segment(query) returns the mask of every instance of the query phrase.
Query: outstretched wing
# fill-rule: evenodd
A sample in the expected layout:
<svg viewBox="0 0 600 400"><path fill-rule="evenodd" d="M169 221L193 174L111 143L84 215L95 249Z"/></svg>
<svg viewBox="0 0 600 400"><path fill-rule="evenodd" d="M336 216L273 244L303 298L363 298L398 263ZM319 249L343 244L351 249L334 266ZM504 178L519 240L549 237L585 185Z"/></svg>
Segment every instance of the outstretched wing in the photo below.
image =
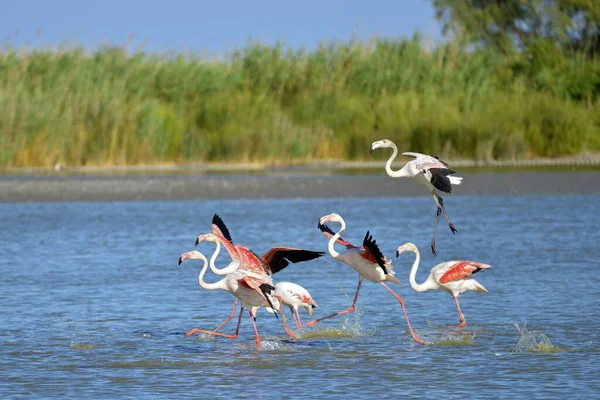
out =
<svg viewBox="0 0 600 400"><path fill-rule="evenodd" d="M447 177L455 172L447 168L423 168L422 171L426 179L437 189L443 192L447 193L451 193L452 189L450 179Z"/></svg>
<svg viewBox="0 0 600 400"><path fill-rule="evenodd" d="M324 235L325 236L329 239L335 235L335 234L326 224L320 225L319 223L318 227ZM349 249L351 248L358 249L359 247L354 245L340 237L336 241L336 243L338 243L344 246Z"/></svg>
<svg viewBox="0 0 600 400"><path fill-rule="evenodd" d="M233 242L230 233L228 229L219 215L215 213L212 220L212 228L213 234L224 237L224 238L232 244L233 244Z"/></svg>
<svg viewBox="0 0 600 400"><path fill-rule="evenodd" d="M228 229L221 218L218 214L214 214L212 221L212 231L214 235L218 238L221 243L225 248L229 255L232 260L239 260L240 258L236 249L233 243L230 233Z"/></svg>
<svg viewBox="0 0 600 400"><path fill-rule="evenodd" d="M454 264L447 268L446 272L439 278L439 283L446 283L460 280L468 277L484 269L490 268L492 265L480 263L472 261L456 261Z"/></svg>
<svg viewBox="0 0 600 400"><path fill-rule="evenodd" d="M422 161L428 163L441 163L444 167L448 168L449 166L447 163L442 160L437 156L433 156L433 157L425 154L413 152L405 152L401 155L413 157L418 161Z"/></svg>
<svg viewBox="0 0 600 400"><path fill-rule="evenodd" d="M376 242L370 234L368 230L363 241L363 247L364 251L360 253L362 257L370 261L378 264L383 270L385 274L389 274L388 268L390 267L389 263L386 260L379 248Z"/></svg>
<svg viewBox="0 0 600 400"><path fill-rule="evenodd" d="M262 256L262 260L266 266L268 275L271 275L276 273L288 266L290 262L295 263L311 260L320 257L326 253L314 251L279 246L281 247L272 247L269 251Z"/></svg>

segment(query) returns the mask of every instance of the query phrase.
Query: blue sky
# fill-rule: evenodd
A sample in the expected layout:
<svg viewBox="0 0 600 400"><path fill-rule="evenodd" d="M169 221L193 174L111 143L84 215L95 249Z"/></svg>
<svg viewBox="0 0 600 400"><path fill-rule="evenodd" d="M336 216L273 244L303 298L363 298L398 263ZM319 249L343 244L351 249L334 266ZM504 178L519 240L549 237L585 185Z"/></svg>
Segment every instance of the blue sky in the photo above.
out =
<svg viewBox="0 0 600 400"><path fill-rule="evenodd" d="M130 36L135 35L129 46L150 51L190 51L213 55L225 54L235 47L243 47L249 38L270 44L278 40L290 46L313 48L323 39L347 40L353 35L360 39L368 39L374 36L394 37L411 35L416 29L435 41L440 39L439 27L434 18L434 11L429 0L320 0L280 1L270 0L240 0L204 1L182 0L161 1L155 0L106 0L98 1L76 0L21 0L3 2L0 13L0 45L17 47L55 45L65 42L95 48L99 43L125 44Z"/></svg>

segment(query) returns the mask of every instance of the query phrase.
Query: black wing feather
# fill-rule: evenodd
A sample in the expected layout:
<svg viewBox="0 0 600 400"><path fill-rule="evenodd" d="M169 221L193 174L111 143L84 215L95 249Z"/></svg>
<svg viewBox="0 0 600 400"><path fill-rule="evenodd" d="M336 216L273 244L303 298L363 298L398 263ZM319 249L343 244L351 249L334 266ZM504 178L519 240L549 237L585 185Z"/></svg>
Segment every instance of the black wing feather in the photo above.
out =
<svg viewBox="0 0 600 400"><path fill-rule="evenodd" d="M388 273L385 263L384 257L378 246L376 242L370 234L368 230L363 241L363 245L370 251L375 258L378 264L383 270L385 274L389 274Z"/></svg>
<svg viewBox="0 0 600 400"><path fill-rule="evenodd" d="M233 244L233 242L230 233L228 229L219 215L215 213L212 220L212 224L216 225L221 231L224 236L229 242Z"/></svg>
<svg viewBox="0 0 600 400"><path fill-rule="evenodd" d="M447 175L452 174L456 172L446 168L431 168L427 170L431 173L431 178L430 182L435 188L443 192L447 193L451 193L452 189L450 180Z"/></svg>
<svg viewBox="0 0 600 400"><path fill-rule="evenodd" d="M330 234L333 236L335 235L335 231L334 233L326 224L318 224L318 228L323 232ZM339 240L344 241L345 243L345 240L343 238L339 237Z"/></svg>
<svg viewBox="0 0 600 400"><path fill-rule="evenodd" d="M295 263L306 261L308 261L322 256L326 253L321 252L299 249L291 249L287 250L280 250L275 253L275 255L269 264L270 269L272 275L280 271L289 265L290 262Z"/></svg>
<svg viewBox="0 0 600 400"><path fill-rule="evenodd" d="M264 295L269 305L274 312L275 310L276 311L269 297L270 293L276 289L275 287L269 284L265 283L261 284L259 287L261 291ZM275 315L278 320L278 318L277 313L275 312L274 313ZM282 304L279 305L282 306Z"/></svg>

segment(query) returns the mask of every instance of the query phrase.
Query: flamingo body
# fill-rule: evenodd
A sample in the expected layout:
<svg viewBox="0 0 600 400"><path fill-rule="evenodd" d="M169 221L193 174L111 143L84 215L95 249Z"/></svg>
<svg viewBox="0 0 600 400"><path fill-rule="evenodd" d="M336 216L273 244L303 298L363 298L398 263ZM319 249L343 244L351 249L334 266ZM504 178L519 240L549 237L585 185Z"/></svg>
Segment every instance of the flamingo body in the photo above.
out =
<svg viewBox="0 0 600 400"><path fill-rule="evenodd" d="M393 160L398 156L398 148L393 142L387 139L372 142L369 152L371 152L378 148L393 148L393 153L386 163L385 168L386 173L392 178L407 177L412 178L414 181L427 187L433 198L437 208L436 218L432 240L431 249L434 256L436 255L435 241L439 219L442 212L452 233L456 234L457 230L450 221L445 209L442 197L437 192L451 193L452 189L452 185L461 185L463 177L453 176L455 172L449 168L448 164L437 157L433 157L425 154L413 152L405 152L401 154L404 156L414 157L414 160L408 161L400 170L394 171L391 167Z"/></svg>
<svg viewBox="0 0 600 400"><path fill-rule="evenodd" d="M417 247L411 243L407 243L397 248L397 256L406 251L414 252L416 256L409 278L409 283L412 289L418 292L423 292L429 290L444 290L448 292L453 296L459 314L460 324L457 326L466 326L466 321L458 303L458 295L467 291L484 292L488 292L485 287L471 276L479 272L491 267L491 265L468 260L454 260L441 263L431 268L430 272L426 280L422 284L416 283L416 274L419 266L420 258L420 254Z"/></svg>
<svg viewBox="0 0 600 400"><path fill-rule="evenodd" d="M305 308L311 317L313 314L313 309L319 307L313 299L309 292L303 287L297 284L290 282L278 282L275 286L275 293L281 300L284 305L289 307L291 311L298 329L300 329L301 325L299 312L299 308ZM270 308L266 306L266 310L271 313L275 312Z"/></svg>

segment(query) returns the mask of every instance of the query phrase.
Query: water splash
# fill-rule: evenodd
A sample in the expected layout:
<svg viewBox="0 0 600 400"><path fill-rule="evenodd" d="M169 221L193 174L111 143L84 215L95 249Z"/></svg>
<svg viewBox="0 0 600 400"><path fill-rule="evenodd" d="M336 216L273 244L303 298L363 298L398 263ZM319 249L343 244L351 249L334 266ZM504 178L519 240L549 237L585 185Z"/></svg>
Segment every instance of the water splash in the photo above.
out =
<svg viewBox="0 0 600 400"><path fill-rule="evenodd" d="M449 334L439 339L432 342L432 345L453 347L454 346L468 346L473 345L475 336L475 332L468 332L470 333L458 334Z"/></svg>
<svg viewBox="0 0 600 400"><path fill-rule="evenodd" d="M97 348L97 346L93 344L89 343L76 343L72 342L69 346L69 348L74 349L80 350L81 349L93 349Z"/></svg>
<svg viewBox="0 0 600 400"><path fill-rule="evenodd" d="M531 330L526 329L526 321L521 328L516 322L514 325L521 336L514 350L516 352L528 352L549 353L566 352L570 350L559 346L553 345L548 337L542 332L538 330Z"/></svg>

